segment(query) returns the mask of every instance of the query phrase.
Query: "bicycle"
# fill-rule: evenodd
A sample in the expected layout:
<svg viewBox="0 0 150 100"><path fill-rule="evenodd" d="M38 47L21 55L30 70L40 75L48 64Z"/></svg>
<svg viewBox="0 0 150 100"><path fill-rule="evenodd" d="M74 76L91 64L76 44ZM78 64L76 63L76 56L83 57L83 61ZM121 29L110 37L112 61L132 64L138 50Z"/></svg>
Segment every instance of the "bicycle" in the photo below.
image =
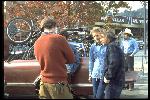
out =
<svg viewBox="0 0 150 100"><path fill-rule="evenodd" d="M18 18L14 18L11 20L10 21L7 26L6 31L8 37L12 43L13 45L10 50L12 53L13 49L15 49L13 54L7 59L7 62L10 62L11 60L18 59L28 60L29 59L35 59L33 52L33 45L36 40L41 34L42 33L40 29L37 27L33 21L33 20L28 19L24 18L20 18L16 17ZM87 54L89 53L85 53L87 52L89 47L87 47L87 43L89 45L90 43L85 39L87 39L86 35L85 37L82 37L74 39L73 38L73 34L69 34L72 35L72 37L71 41L75 41L80 44L79 46L77 45L76 46L80 55L83 56L89 55ZM71 31L71 33L76 32L81 32L85 31L86 32L90 32L87 30L85 30L81 28L77 28L79 29L65 29L65 31ZM18 54L14 53L17 51L15 51L17 47L21 47L22 51L22 52ZM85 47L84 53L83 55L83 50L79 50L82 48L80 47L78 47L81 46L81 42L83 42L83 43ZM29 46L28 48L26 47Z"/></svg>
<svg viewBox="0 0 150 100"><path fill-rule="evenodd" d="M6 33L11 42L15 43L22 44L26 42L30 39L31 39L32 36L34 32L37 32L41 30L36 27L34 22L32 21L34 20L30 20L25 18L15 17L17 18L14 18L11 20L9 22L6 29ZM36 28L38 29L35 29Z"/></svg>
<svg viewBox="0 0 150 100"><path fill-rule="evenodd" d="M12 44L10 46L10 55L8 59L5 61L10 62L12 60L17 59L21 59L25 60L29 59L33 59L35 58L33 54L33 45L35 41L41 34L41 30L37 27L36 26L34 22L32 21L34 20L24 19L26 18L22 18L16 17L18 18L12 18L14 19L10 20L6 28L6 33L8 37Z"/></svg>

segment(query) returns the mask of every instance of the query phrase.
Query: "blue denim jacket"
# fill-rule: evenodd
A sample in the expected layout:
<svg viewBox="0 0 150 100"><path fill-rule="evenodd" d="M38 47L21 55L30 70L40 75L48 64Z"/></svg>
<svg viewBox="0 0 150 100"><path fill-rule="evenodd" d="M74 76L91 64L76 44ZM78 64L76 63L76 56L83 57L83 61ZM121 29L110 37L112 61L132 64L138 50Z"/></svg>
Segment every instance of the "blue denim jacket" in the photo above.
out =
<svg viewBox="0 0 150 100"><path fill-rule="evenodd" d="M67 69L68 73L69 73L73 74L78 68L79 66L80 68L80 57L76 48L75 45L74 45L70 43L69 44L70 46L73 51L73 52L75 56L75 63L71 64L66 64Z"/></svg>
<svg viewBox="0 0 150 100"><path fill-rule="evenodd" d="M130 53L132 53L132 55L136 54L139 50L138 44L135 39L131 38L130 38L127 40L122 41L120 46L123 51L125 54Z"/></svg>
<svg viewBox="0 0 150 100"><path fill-rule="evenodd" d="M89 76L91 76L93 78L98 78L102 79L104 75L105 61L104 60L106 56L106 50L107 46L105 45L96 45L96 43L95 43L91 45L89 53Z"/></svg>

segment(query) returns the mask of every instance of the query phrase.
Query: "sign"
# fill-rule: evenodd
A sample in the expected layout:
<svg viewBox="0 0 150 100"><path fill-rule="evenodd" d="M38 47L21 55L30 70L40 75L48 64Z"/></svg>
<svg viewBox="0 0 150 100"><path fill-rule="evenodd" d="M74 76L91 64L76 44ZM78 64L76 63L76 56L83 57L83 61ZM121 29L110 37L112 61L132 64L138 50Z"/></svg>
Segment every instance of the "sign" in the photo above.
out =
<svg viewBox="0 0 150 100"><path fill-rule="evenodd" d="M125 16L115 16L113 19L112 17L113 23L115 23L128 24L129 20L129 18Z"/></svg>
<svg viewBox="0 0 150 100"><path fill-rule="evenodd" d="M132 22L130 23L135 24L143 24L144 22L144 18L142 18L132 17ZM148 20L146 18L146 23L148 23Z"/></svg>
<svg viewBox="0 0 150 100"><path fill-rule="evenodd" d="M125 24L135 24L139 25L144 23L144 18L131 17L123 16L114 16L116 17L112 17L112 23L116 23ZM100 20L100 22L104 22L107 17L101 17ZM146 23L148 23L148 19L146 19Z"/></svg>

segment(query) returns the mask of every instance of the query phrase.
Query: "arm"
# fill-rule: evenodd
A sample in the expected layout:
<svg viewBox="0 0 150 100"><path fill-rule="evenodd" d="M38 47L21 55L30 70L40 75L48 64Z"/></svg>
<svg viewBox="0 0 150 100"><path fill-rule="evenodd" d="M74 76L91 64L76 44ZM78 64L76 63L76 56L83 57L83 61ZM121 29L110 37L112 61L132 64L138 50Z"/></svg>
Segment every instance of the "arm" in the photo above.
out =
<svg viewBox="0 0 150 100"><path fill-rule="evenodd" d="M134 40L132 41L134 46L134 50L132 54L130 55L133 56L139 51L139 49L138 44L136 40L132 39Z"/></svg>
<svg viewBox="0 0 150 100"><path fill-rule="evenodd" d="M62 44L62 48L61 48L63 51L64 55L66 59L66 64L70 64L75 62L75 57L73 52L66 39L62 36L63 37L61 42Z"/></svg>
<svg viewBox="0 0 150 100"><path fill-rule="evenodd" d="M67 66L69 70L70 73L74 73L78 68L80 65L80 57L76 48L74 45L70 44L70 46L75 56L75 62L71 64L67 64Z"/></svg>
<svg viewBox="0 0 150 100"><path fill-rule="evenodd" d="M92 45L89 51L89 76L91 76L94 65L94 58L93 51L94 45Z"/></svg>
<svg viewBox="0 0 150 100"><path fill-rule="evenodd" d="M107 54L108 52L107 56L108 54L107 58L108 62L106 62L107 66L106 64L107 68L105 74L105 78L108 80L114 79L116 74L116 72L120 63L119 57L118 48L117 48L114 46L110 46L108 49Z"/></svg>
<svg viewBox="0 0 150 100"><path fill-rule="evenodd" d="M123 41L121 41L120 46L121 50L124 51Z"/></svg>

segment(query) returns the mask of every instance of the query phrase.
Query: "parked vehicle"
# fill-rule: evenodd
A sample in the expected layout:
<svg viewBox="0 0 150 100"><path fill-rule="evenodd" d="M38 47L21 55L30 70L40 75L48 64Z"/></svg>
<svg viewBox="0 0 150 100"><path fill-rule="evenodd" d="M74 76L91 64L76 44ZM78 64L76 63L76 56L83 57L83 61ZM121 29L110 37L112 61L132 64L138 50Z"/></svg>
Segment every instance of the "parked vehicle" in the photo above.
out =
<svg viewBox="0 0 150 100"><path fill-rule="evenodd" d="M40 72L40 67L39 63L35 60L14 60L10 62L4 62L4 67L5 85L5 94L7 94L6 98L38 98L37 92L35 87L34 82L38 77ZM90 95L92 95L92 85L89 81L88 83L88 69L87 71L88 63L88 57L82 57L81 64L81 66L79 70L77 70L77 71L72 78L71 84L74 95L79 96L77 97L82 96L87 97Z"/></svg>
<svg viewBox="0 0 150 100"><path fill-rule="evenodd" d="M144 41L142 40L137 40L140 51L141 50L144 48Z"/></svg>
<svg viewBox="0 0 150 100"><path fill-rule="evenodd" d="M38 98L38 92L36 87L34 84L38 77L40 72L40 66L38 62L34 59L35 60L14 60L8 63L9 62L4 62L4 76L5 88L4 90L5 98L30 98L34 99ZM91 82L88 81L88 62L89 58L87 57L82 57L81 60L81 64L79 68L75 73L71 80L71 82L70 84L72 88L72 93L73 93L75 98L91 98L92 96L92 86ZM138 78L138 73L134 71L132 72L126 72L125 77L126 82L135 82Z"/></svg>

